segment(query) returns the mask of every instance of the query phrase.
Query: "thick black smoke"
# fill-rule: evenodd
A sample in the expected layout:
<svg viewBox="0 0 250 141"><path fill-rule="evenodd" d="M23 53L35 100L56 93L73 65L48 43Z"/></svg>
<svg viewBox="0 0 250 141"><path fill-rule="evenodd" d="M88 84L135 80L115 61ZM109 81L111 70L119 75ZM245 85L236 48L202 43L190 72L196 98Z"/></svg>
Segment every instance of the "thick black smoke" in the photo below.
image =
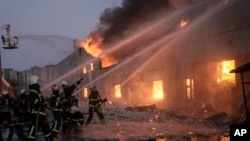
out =
<svg viewBox="0 0 250 141"><path fill-rule="evenodd" d="M92 32L89 36L93 39L97 41L101 38L103 46L100 48L108 49L113 46L109 44L115 44L121 40L126 38L133 34L136 31L143 29L147 29L149 24L160 19L159 18L163 15L167 15L168 12L173 10L179 6L183 6L192 3L193 0L123 0L121 6L112 8L108 8L104 10L100 17L100 21L98 25L96 30ZM145 35L146 37L141 38L130 44L127 44L118 51L114 52L108 55L118 59L128 55L134 52L139 50L146 45L145 41L150 42L156 38L158 38L160 34L166 34L162 32L168 32L166 27L165 31L160 31L161 33L157 35L157 37L149 33L149 35ZM173 24L176 26L176 23Z"/></svg>
<svg viewBox="0 0 250 141"><path fill-rule="evenodd" d="M111 8L106 9L102 14L100 18L100 28L96 31L100 33L104 40L104 43L112 41L114 39L122 37L131 31L140 26L142 26L146 23L154 19L156 15L169 9L169 7L168 0L124 0L121 7Z"/></svg>

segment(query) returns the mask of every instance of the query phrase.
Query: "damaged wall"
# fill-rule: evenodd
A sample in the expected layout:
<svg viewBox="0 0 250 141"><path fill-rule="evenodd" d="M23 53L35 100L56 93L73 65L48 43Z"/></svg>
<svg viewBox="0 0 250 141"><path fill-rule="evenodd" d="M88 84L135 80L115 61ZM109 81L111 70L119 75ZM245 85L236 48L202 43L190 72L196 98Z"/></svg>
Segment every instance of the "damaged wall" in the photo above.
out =
<svg viewBox="0 0 250 141"><path fill-rule="evenodd" d="M176 45L176 54L178 61L177 69L179 74L180 73L184 75L177 75L177 81L180 83L184 81L186 77L193 77L195 81L195 95L199 102L213 105L220 111L225 111L230 114L235 108L241 97L242 90L239 76L236 75L236 84L226 88L225 84L217 83L213 72L216 72L216 68L215 63L227 60L235 60L235 68L250 61L250 44L249 40L250 24L250 19L249 15L250 3L249 1L238 1L237 3L225 9L204 21L193 29L192 32L188 32L188 38L183 38L183 40ZM185 89L178 89L176 95L185 93ZM185 108L185 105L181 106Z"/></svg>

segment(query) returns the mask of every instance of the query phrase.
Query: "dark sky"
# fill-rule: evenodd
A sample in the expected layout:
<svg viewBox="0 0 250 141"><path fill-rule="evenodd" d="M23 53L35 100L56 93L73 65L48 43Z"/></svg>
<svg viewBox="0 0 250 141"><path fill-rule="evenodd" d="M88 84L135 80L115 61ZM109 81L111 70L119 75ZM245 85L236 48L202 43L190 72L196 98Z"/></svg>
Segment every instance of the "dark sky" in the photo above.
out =
<svg viewBox="0 0 250 141"><path fill-rule="evenodd" d="M97 23L98 25L100 15L105 9L119 6L122 0L76 0L72 1L66 0L43 0L41 1L25 0L18 1L14 0L0 0L0 27L4 26L6 24L11 24L11 36L19 36L19 48L12 50L5 50L1 47L2 68L12 68L18 70L23 70L28 69L33 66L42 66L50 64L50 63L55 64L69 55L73 51L72 44L72 39L83 39L88 36L91 31L95 30ZM0 29L1 35L5 35L5 31L1 27Z"/></svg>

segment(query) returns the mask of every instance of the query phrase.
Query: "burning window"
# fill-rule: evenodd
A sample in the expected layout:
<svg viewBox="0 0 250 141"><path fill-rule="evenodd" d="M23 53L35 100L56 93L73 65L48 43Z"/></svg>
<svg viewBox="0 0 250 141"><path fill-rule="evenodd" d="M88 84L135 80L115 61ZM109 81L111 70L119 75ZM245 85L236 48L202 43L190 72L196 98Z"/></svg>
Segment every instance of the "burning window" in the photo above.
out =
<svg viewBox="0 0 250 141"><path fill-rule="evenodd" d="M83 74L86 74L87 72L86 67L84 65L82 72L83 70Z"/></svg>
<svg viewBox="0 0 250 141"><path fill-rule="evenodd" d="M235 62L234 60L230 60L228 61L224 61L217 63L217 70L218 74L217 81L218 83L222 81L225 81L230 82L234 84L235 84L235 75L234 73L230 73L231 70L234 69L235 69Z"/></svg>
<svg viewBox="0 0 250 141"><path fill-rule="evenodd" d="M86 98L88 97L88 90L89 89L85 88L83 90L83 97Z"/></svg>
<svg viewBox="0 0 250 141"><path fill-rule="evenodd" d="M188 99L194 99L194 80L192 79L188 79L190 78L186 79L186 94Z"/></svg>
<svg viewBox="0 0 250 141"><path fill-rule="evenodd" d="M120 98L121 98L121 88L120 84L116 84L115 87L115 97Z"/></svg>
<svg viewBox="0 0 250 141"><path fill-rule="evenodd" d="M163 82L159 80L160 81L153 81L153 98L156 99L163 99L164 95L163 97Z"/></svg>
<svg viewBox="0 0 250 141"><path fill-rule="evenodd" d="M90 70L93 71L94 70L94 66L93 63L90 63Z"/></svg>

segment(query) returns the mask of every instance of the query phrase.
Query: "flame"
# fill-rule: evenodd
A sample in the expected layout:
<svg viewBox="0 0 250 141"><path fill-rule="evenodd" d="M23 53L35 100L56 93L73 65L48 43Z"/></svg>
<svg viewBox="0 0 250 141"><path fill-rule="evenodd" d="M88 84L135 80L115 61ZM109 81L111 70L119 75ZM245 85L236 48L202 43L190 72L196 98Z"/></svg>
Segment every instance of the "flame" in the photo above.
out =
<svg viewBox="0 0 250 141"><path fill-rule="evenodd" d="M105 55L103 55L100 57L102 61L102 66L103 68L111 66L118 63L118 60L113 57Z"/></svg>
<svg viewBox="0 0 250 141"><path fill-rule="evenodd" d="M99 39L94 40L94 38L88 37L90 38L86 38L82 43L81 41L81 47L83 47L87 52L95 57L99 57L100 55L103 51L103 49L101 47L103 40L102 38L97 38Z"/></svg>
<svg viewBox="0 0 250 141"><path fill-rule="evenodd" d="M194 92L193 94L194 90L194 80L189 78L187 79L186 80L186 85L187 89L186 87L187 94L187 98L189 99L193 99L194 97Z"/></svg>
<svg viewBox="0 0 250 141"><path fill-rule="evenodd" d="M103 68L108 67L110 66L118 63L118 60L113 57L112 56L103 54L104 50L102 46L103 42L103 38L95 36L95 38L91 36L90 36L80 43L80 46L84 48L88 53L95 57L100 57L102 64L102 66Z"/></svg>
<svg viewBox="0 0 250 141"><path fill-rule="evenodd" d="M181 19L179 26L182 27L186 26L187 25L189 21L185 19Z"/></svg>
<svg viewBox="0 0 250 141"><path fill-rule="evenodd" d="M153 98L156 99L163 99L164 98L163 93L163 82L159 80L160 81L153 81Z"/></svg>
<svg viewBox="0 0 250 141"><path fill-rule="evenodd" d="M120 84L116 84L115 87L115 97L120 98L121 98L121 85Z"/></svg>
<svg viewBox="0 0 250 141"><path fill-rule="evenodd" d="M230 81L234 83L235 83L235 75L234 73L230 73L231 70L235 68L235 61L233 60L228 60L230 61L225 61L218 63L217 68L218 73L219 71L219 78L218 76L217 81L218 83L222 81Z"/></svg>

